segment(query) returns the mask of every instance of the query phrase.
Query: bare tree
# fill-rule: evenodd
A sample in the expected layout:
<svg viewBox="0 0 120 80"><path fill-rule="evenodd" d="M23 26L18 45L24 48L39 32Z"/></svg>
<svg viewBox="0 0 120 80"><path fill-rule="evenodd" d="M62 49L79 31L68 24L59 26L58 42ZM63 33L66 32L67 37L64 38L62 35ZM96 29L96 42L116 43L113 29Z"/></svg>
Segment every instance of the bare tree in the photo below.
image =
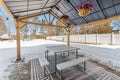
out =
<svg viewBox="0 0 120 80"><path fill-rule="evenodd" d="M5 25L5 22L2 16L0 16L0 36L7 32L7 29Z"/></svg>

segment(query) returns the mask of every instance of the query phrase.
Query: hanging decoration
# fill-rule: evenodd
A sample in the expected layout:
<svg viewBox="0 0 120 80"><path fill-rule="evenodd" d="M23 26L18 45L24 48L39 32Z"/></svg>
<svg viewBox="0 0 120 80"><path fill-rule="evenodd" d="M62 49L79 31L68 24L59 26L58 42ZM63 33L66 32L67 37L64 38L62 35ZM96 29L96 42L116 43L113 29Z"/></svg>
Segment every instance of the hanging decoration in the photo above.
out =
<svg viewBox="0 0 120 80"><path fill-rule="evenodd" d="M91 3L87 2L82 4L81 4L77 6L77 9L80 16L85 16L89 14L90 14L91 10L93 9L93 5Z"/></svg>
<svg viewBox="0 0 120 80"><path fill-rule="evenodd" d="M63 15L58 19L63 23L67 23L69 19L69 16L65 15Z"/></svg>

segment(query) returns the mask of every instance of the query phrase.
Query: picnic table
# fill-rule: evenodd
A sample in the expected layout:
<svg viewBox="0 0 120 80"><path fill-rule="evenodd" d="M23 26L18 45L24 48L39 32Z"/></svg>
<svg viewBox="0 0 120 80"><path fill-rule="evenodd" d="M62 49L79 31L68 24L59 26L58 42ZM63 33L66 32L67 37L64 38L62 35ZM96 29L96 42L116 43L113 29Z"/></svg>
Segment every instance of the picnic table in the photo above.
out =
<svg viewBox="0 0 120 80"><path fill-rule="evenodd" d="M66 52L70 53L68 52L73 51L75 50L76 56L77 59L78 57L78 51L80 48L70 46L62 45L58 45L54 46L46 46L47 49L46 54L47 59L49 55L48 56L48 52L54 53L55 59L55 73L57 69L56 70L57 60L57 54Z"/></svg>

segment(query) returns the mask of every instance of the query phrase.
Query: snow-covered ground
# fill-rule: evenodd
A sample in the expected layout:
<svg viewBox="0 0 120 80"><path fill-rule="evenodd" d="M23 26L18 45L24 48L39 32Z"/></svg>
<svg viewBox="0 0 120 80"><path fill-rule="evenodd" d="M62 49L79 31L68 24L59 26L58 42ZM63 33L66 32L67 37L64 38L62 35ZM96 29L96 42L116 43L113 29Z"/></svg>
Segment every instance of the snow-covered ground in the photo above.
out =
<svg viewBox="0 0 120 80"><path fill-rule="evenodd" d="M7 68L10 67L12 68L15 66L13 65L16 59L16 41L8 42L10 41L3 41L1 42L0 43L0 80L8 80L7 74L8 75L9 75L9 71L7 71ZM25 61L35 57L43 53L44 53L45 48L46 50L45 46L50 45L63 44L65 43L60 42L62 43L58 42L45 40L34 40L30 41L21 41L21 48L22 46L21 50L21 54L22 58L25 58ZM11 67L12 65L13 67Z"/></svg>
<svg viewBox="0 0 120 80"><path fill-rule="evenodd" d="M92 60L97 61L97 62L109 67L109 68L113 69L117 72L120 72L120 45L98 45L86 44L82 44L78 45L80 44L75 45L74 43L74 45L79 47L80 45L81 47L81 53L86 55L87 56L91 57Z"/></svg>
<svg viewBox="0 0 120 80"><path fill-rule="evenodd" d="M81 54L85 54L86 56L90 56L92 59L97 61L114 69L117 71L120 71L120 47L119 45L115 46L107 45L96 45L86 44L82 44L74 43L76 44L72 44L72 46L80 47L80 49L81 49L79 53ZM6 77L7 74L9 74L6 70L9 66L10 64L11 66L16 59L16 41L8 42L10 41L2 41L4 42L0 42L0 80L9 80ZM22 58L25 58L25 60L28 60L42 54L44 54L44 50L46 50L45 46L52 45L65 44L67 44L63 42L59 42L47 40L34 40L30 41L21 41L21 52Z"/></svg>

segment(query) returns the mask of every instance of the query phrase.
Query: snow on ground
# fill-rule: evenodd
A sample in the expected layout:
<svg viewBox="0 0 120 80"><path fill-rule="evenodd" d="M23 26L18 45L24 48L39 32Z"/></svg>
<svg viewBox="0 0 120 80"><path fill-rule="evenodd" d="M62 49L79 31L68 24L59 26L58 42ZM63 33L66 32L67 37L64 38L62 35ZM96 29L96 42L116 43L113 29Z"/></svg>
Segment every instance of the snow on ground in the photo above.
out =
<svg viewBox="0 0 120 80"><path fill-rule="evenodd" d="M86 55L87 56L91 57L92 60L97 61L97 62L109 67L110 68L114 69L115 71L120 72L120 45L98 45L86 44L82 44L78 45L77 43L77 45L73 44L78 47L81 46L80 49L81 47L81 53Z"/></svg>
<svg viewBox="0 0 120 80"><path fill-rule="evenodd" d="M0 80L8 80L8 77L5 76L9 75L9 73L6 69L11 65L11 67L16 59L16 41L8 42L10 41L3 41L1 42L0 43ZM46 50L45 46L47 45L51 45L62 44L64 43L60 42L62 43L53 41L41 40L34 40L30 41L21 41L21 48L22 46L21 51L22 58L24 58L28 60L37 56L41 54L39 53L44 53L45 48Z"/></svg>
<svg viewBox="0 0 120 80"><path fill-rule="evenodd" d="M72 46L80 47L81 51L80 49L80 54L86 54L86 56L90 56L93 59L97 61L114 69L117 71L120 71L120 47L119 45L115 46L114 44L114 46L108 45L94 45L86 44L82 44L74 43L76 44L72 44ZM0 80L7 80L9 79L5 76L9 74L9 70L7 73L6 70L9 66L10 64L11 66L16 59L16 41L8 42L10 41L3 41L1 42L0 43L0 71ZM43 55L45 50L46 50L45 46L52 45L65 44L67 44L63 42L59 42L47 40L34 40L30 41L21 41L21 52L22 58L25 58L25 60L29 60L29 59L37 57L39 55Z"/></svg>

